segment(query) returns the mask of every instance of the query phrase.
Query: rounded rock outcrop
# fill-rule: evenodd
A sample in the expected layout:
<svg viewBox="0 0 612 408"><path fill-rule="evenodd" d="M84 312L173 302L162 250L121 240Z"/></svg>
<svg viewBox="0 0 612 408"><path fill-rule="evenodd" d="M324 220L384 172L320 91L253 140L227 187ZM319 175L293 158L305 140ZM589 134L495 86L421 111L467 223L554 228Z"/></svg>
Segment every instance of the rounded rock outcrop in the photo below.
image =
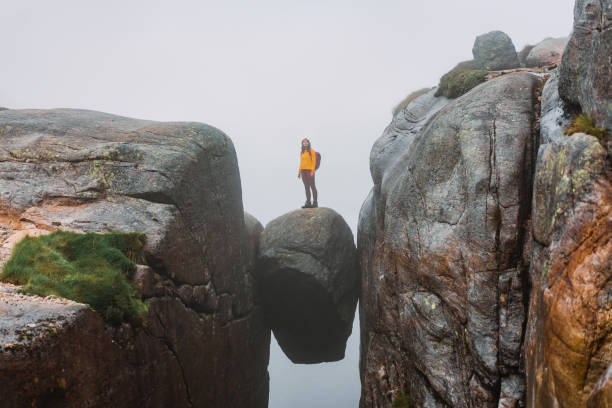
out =
<svg viewBox="0 0 612 408"><path fill-rule="evenodd" d="M266 319L283 351L295 363L315 363L341 360L344 356L346 342L351 332L358 295L358 270L356 264L356 250L351 230L342 217L333 210L325 208L297 210L276 218L267 225L261 235L257 269L257 273Z"/></svg>
<svg viewBox="0 0 612 408"><path fill-rule="evenodd" d="M477 68L489 70L500 70L520 67L520 63L514 46L509 36L505 33L501 31L493 31L476 37L472 51Z"/></svg>
<svg viewBox="0 0 612 408"><path fill-rule="evenodd" d="M540 67L553 65L561 63L563 52L568 41L568 37L563 37L561 38L547 38L532 48L527 57L525 62L527 67Z"/></svg>
<svg viewBox="0 0 612 408"><path fill-rule="evenodd" d="M451 101L445 97L435 97L437 88L433 88L412 100L400 111L394 116L392 121L387 127L379 138L375 142L371 150L370 157L370 171L375 185L381 185L385 168L389 166L397 159L399 155L404 154L409 148L415 137L427 124L432 116L448 104Z"/></svg>

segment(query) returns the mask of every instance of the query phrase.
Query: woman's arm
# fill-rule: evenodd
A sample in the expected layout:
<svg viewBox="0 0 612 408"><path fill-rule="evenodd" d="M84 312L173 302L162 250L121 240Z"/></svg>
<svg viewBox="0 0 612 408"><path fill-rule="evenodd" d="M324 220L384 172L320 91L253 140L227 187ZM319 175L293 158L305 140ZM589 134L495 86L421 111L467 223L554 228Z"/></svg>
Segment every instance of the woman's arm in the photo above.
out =
<svg viewBox="0 0 612 408"><path fill-rule="evenodd" d="M298 178L302 177L301 176L301 172L303 168L303 158L301 152L300 153L300 162L298 170Z"/></svg>

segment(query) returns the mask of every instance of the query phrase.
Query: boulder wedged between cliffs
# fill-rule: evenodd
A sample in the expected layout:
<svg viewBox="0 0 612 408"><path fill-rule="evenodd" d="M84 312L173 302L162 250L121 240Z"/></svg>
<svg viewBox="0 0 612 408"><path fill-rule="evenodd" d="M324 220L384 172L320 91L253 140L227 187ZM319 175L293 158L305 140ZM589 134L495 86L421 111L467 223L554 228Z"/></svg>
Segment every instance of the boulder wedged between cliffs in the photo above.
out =
<svg viewBox="0 0 612 408"><path fill-rule="evenodd" d="M351 332L358 295L358 272L356 264L356 252L352 232L342 217L333 210L326 208L315 208L294 211L277 218L269 223L261 234L257 268L257 278L267 323L272 330L281 348L294 363L315 363L341 360L344 356L346 342Z"/></svg>

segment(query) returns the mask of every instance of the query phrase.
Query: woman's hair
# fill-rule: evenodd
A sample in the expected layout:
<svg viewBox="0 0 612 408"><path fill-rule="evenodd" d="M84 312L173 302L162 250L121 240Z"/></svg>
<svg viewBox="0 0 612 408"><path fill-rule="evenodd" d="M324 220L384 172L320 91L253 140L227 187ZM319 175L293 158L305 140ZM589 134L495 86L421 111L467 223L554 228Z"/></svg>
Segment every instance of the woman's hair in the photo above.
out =
<svg viewBox="0 0 612 408"><path fill-rule="evenodd" d="M307 150L309 153L311 157L312 155L311 148L311 144L309 140L310 139L304 138L301 143L301 151L302 153ZM306 148L303 144L303 143L305 140L308 144L308 146Z"/></svg>

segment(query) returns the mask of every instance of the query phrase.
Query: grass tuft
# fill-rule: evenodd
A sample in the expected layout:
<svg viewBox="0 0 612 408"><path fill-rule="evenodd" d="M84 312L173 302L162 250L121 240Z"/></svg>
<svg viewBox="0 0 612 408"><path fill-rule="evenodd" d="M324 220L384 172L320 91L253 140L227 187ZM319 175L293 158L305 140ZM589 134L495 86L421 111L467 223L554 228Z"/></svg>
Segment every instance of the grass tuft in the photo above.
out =
<svg viewBox="0 0 612 408"><path fill-rule="evenodd" d="M141 233L124 233L114 232L102 234L92 233L82 234L65 231L55 231L49 234L37 237L27 236L15 245L11 256L0 273L0 280L24 286L22 292L41 296L54 295L86 304L101 314L106 321L115 325L126 322L138 327L144 323L148 308L142 301L137 291L127 279L128 275L135 270L135 262L142 263L144 259L143 249L146 236Z"/></svg>
<svg viewBox="0 0 612 408"><path fill-rule="evenodd" d="M465 61L460 63L454 68L443 76L440 80L439 86L435 96L444 96L451 99L456 98L466 93L481 83L486 82L488 75L488 71L475 69L474 61Z"/></svg>
<svg viewBox="0 0 612 408"><path fill-rule="evenodd" d="M571 135L575 133L585 133L596 137L600 142L603 146L605 144L606 134L606 128L601 128L595 127L594 123L591 117L585 113L579 113L573 120L569 125L565 127L564 132L567 135Z"/></svg>

